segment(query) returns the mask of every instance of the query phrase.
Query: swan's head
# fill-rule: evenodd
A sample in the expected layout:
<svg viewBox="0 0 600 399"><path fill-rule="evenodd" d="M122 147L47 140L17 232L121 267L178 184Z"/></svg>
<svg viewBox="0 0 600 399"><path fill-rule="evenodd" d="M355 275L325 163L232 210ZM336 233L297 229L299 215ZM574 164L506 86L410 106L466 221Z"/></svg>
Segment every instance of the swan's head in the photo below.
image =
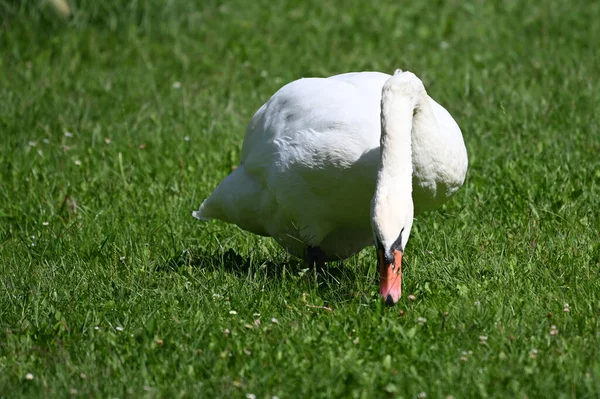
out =
<svg viewBox="0 0 600 399"><path fill-rule="evenodd" d="M380 273L380 293L386 304L393 305L399 300L402 290L402 257L411 232L414 211L411 193L389 193L383 195L377 190L371 204L371 221L377 253L378 266Z"/></svg>

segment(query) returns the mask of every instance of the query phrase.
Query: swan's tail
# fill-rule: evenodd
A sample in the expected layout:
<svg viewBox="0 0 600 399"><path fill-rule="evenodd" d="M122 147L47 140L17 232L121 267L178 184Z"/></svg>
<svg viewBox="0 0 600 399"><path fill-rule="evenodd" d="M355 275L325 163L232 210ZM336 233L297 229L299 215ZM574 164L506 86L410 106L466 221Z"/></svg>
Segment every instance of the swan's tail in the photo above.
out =
<svg viewBox="0 0 600 399"><path fill-rule="evenodd" d="M200 220L207 221L213 219L213 217L207 215L209 213L206 209L206 199L200 206L199 210L198 211L194 211L192 212L192 216Z"/></svg>
<svg viewBox="0 0 600 399"><path fill-rule="evenodd" d="M215 219L224 220L222 221L231 222L227 216L228 203L234 192L230 192L234 186L230 181L235 180L234 172L225 178L215 189L201 204L198 210L192 212L192 216L197 219L204 221L207 221Z"/></svg>
<svg viewBox="0 0 600 399"><path fill-rule="evenodd" d="M266 235L263 223L262 210L266 194L262 187L254 177L245 171L244 165L240 165L237 169L226 177L217 187L207 199L205 199L198 210L193 212L192 216L200 220L209 220L216 219L235 224L244 229L260 235Z"/></svg>

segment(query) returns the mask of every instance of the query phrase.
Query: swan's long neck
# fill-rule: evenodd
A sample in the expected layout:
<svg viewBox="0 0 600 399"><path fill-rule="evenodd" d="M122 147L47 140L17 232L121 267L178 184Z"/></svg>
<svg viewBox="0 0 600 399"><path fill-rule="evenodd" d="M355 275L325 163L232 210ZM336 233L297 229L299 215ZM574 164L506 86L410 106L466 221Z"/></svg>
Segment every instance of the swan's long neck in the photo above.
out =
<svg viewBox="0 0 600 399"><path fill-rule="evenodd" d="M414 114L420 100L420 81L413 75L409 73L397 73L385 83L382 90L381 109L381 123L380 162L378 168L375 193L372 204L372 225L377 238L386 249L393 247L396 240L401 239L401 251L410 233L414 211L412 197L412 176L413 172L412 151L412 136ZM406 229L403 236L398 236L402 229Z"/></svg>
<svg viewBox="0 0 600 399"><path fill-rule="evenodd" d="M393 87L383 87L381 105L381 127L380 150L381 159L378 170L377 184L393 184L394 191L400 189L409 195L412 190L412 137L413 115L415 107L414 100L397 92Z"/></svg>

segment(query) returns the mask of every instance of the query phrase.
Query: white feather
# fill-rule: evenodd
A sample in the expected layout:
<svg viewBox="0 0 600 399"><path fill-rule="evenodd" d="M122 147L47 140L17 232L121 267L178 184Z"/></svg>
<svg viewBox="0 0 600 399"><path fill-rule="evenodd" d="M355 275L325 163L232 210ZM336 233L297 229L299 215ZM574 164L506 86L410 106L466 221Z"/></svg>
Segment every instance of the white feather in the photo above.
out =
<svg viewBox="0 0 600 399"><path fill-rule="evenodd" d="M385 209L395 215L379 222L386 242L396 238L403 224L412 223L412 211L408 212L408 202L414 203L414 215L438 207L452 196L463 183L467 169L467 155L460 129L448 112L427 95L420 80L411 73L398 70L392 79L386 74L375 72L350 73L324 78L305 78L290 83L280 89L256 113L249 124L244 141L240 166L225 179L203 203L194 216L201 219L220 219L257 234L272 236L290 253L302 257L307 246L319 246L329 259L344 259L373 242L370 204L375 192L380 156L382 89L386 81L414 85L409 91L394 90L394 96L416 95L414 102L418 104L410 138L412 156L393 154L398 166L405 165L412 175L393 187L392 180L382 179L378 189L394 192L412 193L412 201L404 201L398 205L407 209ZM395 170L391 164L386 170Z"/></svg>

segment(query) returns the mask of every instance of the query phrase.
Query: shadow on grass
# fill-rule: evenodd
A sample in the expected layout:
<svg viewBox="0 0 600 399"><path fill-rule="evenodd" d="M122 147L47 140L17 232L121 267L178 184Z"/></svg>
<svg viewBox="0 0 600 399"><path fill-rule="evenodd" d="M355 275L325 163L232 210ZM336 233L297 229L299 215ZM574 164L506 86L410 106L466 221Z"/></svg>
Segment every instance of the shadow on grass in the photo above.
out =
<svg viewBox="0 0 600 399"><path fill-rule="evenodd" d="M241 278L267 278L271 280L278 281L289 278L295 279L299 285L314 286L323 299L327 301L337 302L340 297L349 298L356 295L356 278L360 279L359 270L347 266L341 261L327 263L322 269L309 268L302 260L289 256L283 256L278 259L259 259L241 255L236 251L230 248L223 252L206 250L201 248L197 248L190 250L183 250L163 263L156 266L156 271L179 273L190 268L194 270L202 270L210 272L225 272Z"/></svg>
<svg viewBox="0 0 600 399"><path fill-rule="evenodd" d="M293 259L283 260L279 262L268 259L262 261L239 255L235 250L229 249L223 252L219 251L211 251L199 248L189 250L185 249L179 252L163 263L156 266L156 271L171 272L179 272L184 268L200 269L211 272L224 272L233 274L242 277L252 276L258 273L266 274L269 278L281 278L287 269L299 270L301 262Z"/></svg>

